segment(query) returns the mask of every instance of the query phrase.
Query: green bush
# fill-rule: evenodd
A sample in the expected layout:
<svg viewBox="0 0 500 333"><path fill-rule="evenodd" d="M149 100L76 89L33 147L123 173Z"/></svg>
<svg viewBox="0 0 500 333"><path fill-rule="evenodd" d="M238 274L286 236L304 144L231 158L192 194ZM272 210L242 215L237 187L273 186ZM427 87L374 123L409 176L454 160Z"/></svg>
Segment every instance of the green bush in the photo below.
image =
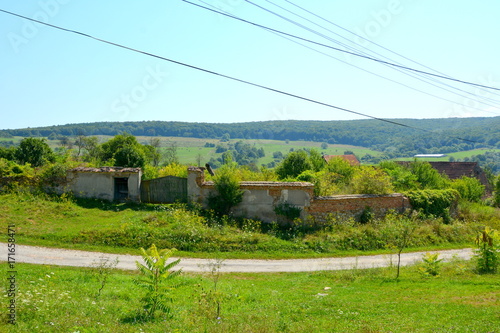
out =
<svg viewBox="0 0 500 333"><path fill-rule="evenodd" d="M485 187L478 179L464 176L463 178L453 180L451 185L453 189L454 189L459 193L461 198L468 201L473 202L479 202L484 195Z"/></svg>
<svg viewBox="0 0 500 333"><path fill-rule="evenodd" d="M363 194L386 194L393 193L393 190L390 178L387 174L382 171L382 170L371 167L364 167L354 174L352 181L352 193Z"/></svg>
<svg viewBox="0 0 500 333"><path fill-rule="evenodd" d="M410 191L405 194L409 199L413 209L421 212L425 216L435 216L444 218L448 223L450 212L456 204L460 194L455 189L448 189L446 190L422 190Z"/></svg>
<svg viewBox="0 0 500 333"><path fill-rule="evenodd" d="M214 178L214 182L216 193L209 196L208 199L208 204L209 208L222 215L226 215L230 213L231 208L239 204L242 200L243 196L243 192L240 188L240 182L234 171L233 167L226 165L217 170L217 174Z"/></svg>

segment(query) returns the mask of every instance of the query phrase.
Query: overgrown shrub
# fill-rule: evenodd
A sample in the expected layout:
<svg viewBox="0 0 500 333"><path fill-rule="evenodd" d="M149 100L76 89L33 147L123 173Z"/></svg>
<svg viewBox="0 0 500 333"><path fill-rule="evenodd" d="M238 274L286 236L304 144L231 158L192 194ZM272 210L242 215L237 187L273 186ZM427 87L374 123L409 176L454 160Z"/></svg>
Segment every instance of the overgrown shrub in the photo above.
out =
<svg viewBox="0 0 500 333"><path fill-rule="evenodd" d="M47 187L56 187L65 185L67 182L67 172L70 167L68 164L62 163L54 163L43 168L43 169L40 175L40 186L44 188Z"/></svg>
<svg viewBox="0 0 500 333"><path fill-rule="evenodd" d="M457 191L462 199L472 202L479 202L484 194L485 188L477 178L473 178L464 176L463 178L453 180L451 185L453 189Z"/></svg>
<svg viewBox="0 0 500 333"><path fill-rule="evenodd" d="M455 189L448 189L446 190L422 190L410 191L405 194L409 199L413 209L421 212L425 216L435 216L445 218L447 223L450 216L450 211L456 206L459 194Z"/></svg>
<svg viewBox="0 0 500 333"><path fill-rule="evenodd" d="M214 182L216 193L212 194L208 197L208 207L213 210L222 215L226 215L230 213L231 208L239 204L243 198L243 192L240 188L240 181L234 172L234 168L230 166L226 165L217 170L217 174L214 178Z"/></svg>

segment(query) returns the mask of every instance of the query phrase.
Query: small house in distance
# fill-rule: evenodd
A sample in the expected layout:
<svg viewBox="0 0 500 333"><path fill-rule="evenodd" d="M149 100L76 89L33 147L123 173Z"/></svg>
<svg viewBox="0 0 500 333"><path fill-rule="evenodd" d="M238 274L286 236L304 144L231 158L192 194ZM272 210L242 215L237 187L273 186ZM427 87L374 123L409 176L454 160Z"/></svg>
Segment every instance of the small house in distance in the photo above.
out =
<svg viewBox="0 0 500 333"><path fill-rule="evenodd" d="M323 159L328 163L331 159L338 158L340 158L350 163L352 165L350 166L355 166L360 165L360 163L358 159L357 159L355 155L350 154L348 155L323 155Z"/></svg>
<svg viewBox="0 0 500 333"><path fill-rule="evenodd" d="M142 172L140 168L108 167L91 168L85 167L78 167L68 171L67 178L67 186L66 190L70 190L77 197L102 199L112 201L129 201L140 202L140 189Z"/></svg>

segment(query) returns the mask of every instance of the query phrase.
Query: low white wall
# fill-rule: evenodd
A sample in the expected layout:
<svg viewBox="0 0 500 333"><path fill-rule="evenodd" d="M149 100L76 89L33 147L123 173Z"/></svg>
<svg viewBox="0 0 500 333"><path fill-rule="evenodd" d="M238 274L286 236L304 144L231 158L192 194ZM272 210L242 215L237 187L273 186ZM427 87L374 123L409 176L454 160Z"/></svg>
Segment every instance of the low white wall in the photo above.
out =
<svg viewBox="0 0 500 333"><path fill-rule="evenodd" d="M115 178L128 178L128 200L139 202L140 200L140 186L142 173L139 168L132 172L121 171L123 168L108 168L104 169L98 168L76 168L68 172L68 184L65 188L73 192L76 197L89 198L94 198L112 201L115 199Z"/></svg>

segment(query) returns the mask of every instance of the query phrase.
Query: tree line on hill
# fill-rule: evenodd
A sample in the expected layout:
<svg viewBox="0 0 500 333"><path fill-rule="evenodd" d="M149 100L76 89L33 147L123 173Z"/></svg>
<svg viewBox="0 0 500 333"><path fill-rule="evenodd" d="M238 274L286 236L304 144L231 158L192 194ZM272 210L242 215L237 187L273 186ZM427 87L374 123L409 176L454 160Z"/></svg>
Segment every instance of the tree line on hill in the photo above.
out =
<svg viewBox="0 0 500 333"><path fill-rule="evenodd" d="M1 130L0 137L20 136L25 137L47 137L74 136L117 135L125 132L137 136L169 136L220 139L224 137L234 139L302 140L360 146L384 152L387 158L402 157L425 153L445 153L482 148L500 148L500 116L489 118L457 118L435 119L398 119L392 120L406 126L400 126L375 120L325 121L299 121L295 120L236 123L199 123L152 121L130 122L108 122L73 124L33 128Z"/></svg>

